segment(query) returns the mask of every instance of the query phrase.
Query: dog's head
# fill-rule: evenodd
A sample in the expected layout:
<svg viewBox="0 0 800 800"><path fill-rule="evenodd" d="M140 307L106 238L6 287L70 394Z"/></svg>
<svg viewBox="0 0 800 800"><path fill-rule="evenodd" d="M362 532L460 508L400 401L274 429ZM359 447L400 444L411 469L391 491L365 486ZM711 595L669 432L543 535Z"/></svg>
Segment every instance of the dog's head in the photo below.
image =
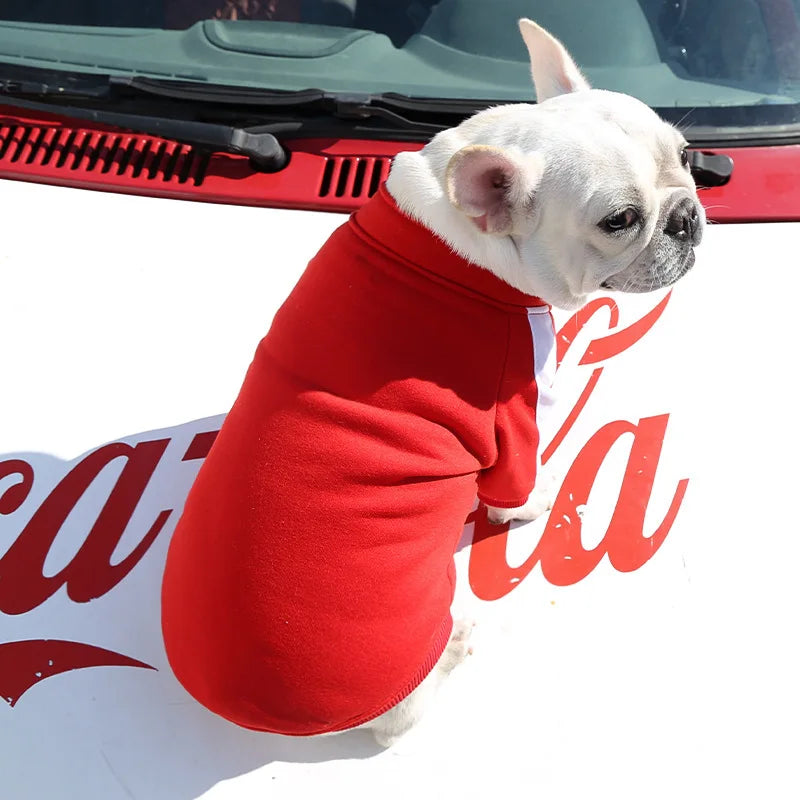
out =
<svg viewBox="0 0 800 800"><path fill-rule="evenodd" d="M504 105L480 112L456 128L441 133L419 154L436 179L427 195L430 211L415 208L404 188L405 180L392 176L389 187L402 206L447 239L455 248L518 288L566 309L583 304L588 294L603 289L642 293L672 284L694 265L694 247L700 242L706 220L690 172L684 137L643 103L627 95L591 89L562 44L531 20L520 20L520 28L529 52L538 105ZM424 184L418 163L407 162L408 177L418 185Z"/></svg>

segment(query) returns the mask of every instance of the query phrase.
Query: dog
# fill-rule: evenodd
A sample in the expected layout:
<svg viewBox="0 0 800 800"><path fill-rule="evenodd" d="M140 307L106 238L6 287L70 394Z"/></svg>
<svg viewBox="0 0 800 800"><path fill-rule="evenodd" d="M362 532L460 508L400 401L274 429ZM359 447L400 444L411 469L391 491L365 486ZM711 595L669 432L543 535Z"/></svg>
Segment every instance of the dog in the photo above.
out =
<svg viewBox="0 0 800 800"><path fill-rule="evenodd" d="M476 492L493 522L534 519L551 507L549 487L537 479L538 415L546 410L555 350L550 307L577 308L598 289L642 293L672 284L690 269L705 226L682 135L635 98L590 88L561 42L526 18L519 26L529 53L538 104L493 107L438 135L420 151L398 154L384 188L332 236L308 267L259 346L242 388L192 488L169 548L162 591L162 625L167 655L178 680L202 704L239 726L300 737L368 727L381 745L389 746L419 719L441 680L468 654L471 622L452 622L453 554Z"/></svg>

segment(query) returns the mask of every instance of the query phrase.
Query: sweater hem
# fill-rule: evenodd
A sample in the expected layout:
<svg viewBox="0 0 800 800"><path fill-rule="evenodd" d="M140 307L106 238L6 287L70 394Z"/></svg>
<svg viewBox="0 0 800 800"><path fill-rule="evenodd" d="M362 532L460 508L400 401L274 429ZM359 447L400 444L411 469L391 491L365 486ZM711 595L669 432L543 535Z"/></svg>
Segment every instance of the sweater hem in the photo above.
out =
<svg viewBox="0 0 800 800"><path fill-rule="evenodd" d="M256 731L295 737L306 737L343 732L354 729L371 721L385 713L402 701L416 689L433 669L443 653L451 634L453 625L452 615L448 613L439 630L424 662L411 679L397 692L375 709L358 715L338 724L305 731L293 731L281 730L280 726L267 726L259 727L237 723L242 727Z"/></svg>
<svg viewBox="0 0 800 800"><path fill-rule="evenodd" d="M422 682L433 669L443 653L452 632L453 622L452 616L449 612L442 624L426 659L410 681L389 700L380 706L376 711L360 715L356 718L330 730L330 732L346 731L367 723L382 715L398 704L411 694Z"/></svg>

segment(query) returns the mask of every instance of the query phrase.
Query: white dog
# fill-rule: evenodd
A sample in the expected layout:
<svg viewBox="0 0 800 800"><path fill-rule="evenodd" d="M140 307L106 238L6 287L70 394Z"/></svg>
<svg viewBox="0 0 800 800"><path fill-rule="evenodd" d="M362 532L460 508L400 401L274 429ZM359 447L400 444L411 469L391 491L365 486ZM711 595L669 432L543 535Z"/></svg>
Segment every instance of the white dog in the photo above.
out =
<svg viewBox="0 0 800 800"><path fill-rule="evenodd" d="M686 140L677 129L660 119L649 107L628 95L592 89L562 44L533 21L521 19L520 29L530 57L538 105L509 105L489 109L438 135L422 151L398 153L386 185L402 210L438 234L467 259L486 268L512 286L566 310L584 305L588 295L601 289L645 293L674 283L694 265L694 247L701 241L705 218L689 169ZM465 655L470 624L462 623L455 628L451 642L435 669L409 697L385 714L366 724L380 742L388 745L417 721L436 686ZM490 521L533 520L550 507L548 492L536 488L522 508L488 508Z"/></svg>
<svg viewBox="0 0 800 800"><path fill-rule="evenodd" d="M575 309L598 289L645 292L674 283L690 268L706 222L689 170L685 138L637 99L589 87L563 46L534 22L520 20L539 104L493 107L440 134L419 152L397 155L383 193L331 237L276 317L256 356L245 385L195 483L170 548L164 579L163 626L168 655L178 678L207 707L243 726L286 734L313 735L366 726L386 746L416 723L439 682L467 654L470 622L451 623L452 554L477 488L493 522L535 518L550 506L547 489L533 488L538 440L535 413L544 398L554 339L548 305Z"/></svg>

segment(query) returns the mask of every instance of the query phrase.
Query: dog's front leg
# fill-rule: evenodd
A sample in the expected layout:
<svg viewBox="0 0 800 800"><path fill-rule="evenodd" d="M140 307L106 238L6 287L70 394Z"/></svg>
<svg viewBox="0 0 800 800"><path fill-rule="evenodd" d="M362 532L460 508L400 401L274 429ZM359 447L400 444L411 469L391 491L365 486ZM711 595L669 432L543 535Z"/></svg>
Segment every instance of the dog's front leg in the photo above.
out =
<svg viewBox="0 0 800 800"><path fill-rule="evenodd" d="M526 521L533 521L552 508L557 488L554 475L540 474L539 479L524 505L514 508L500 508L487 505L487 518L490 523L498 525L507 523L513 520Z"/></svg>

